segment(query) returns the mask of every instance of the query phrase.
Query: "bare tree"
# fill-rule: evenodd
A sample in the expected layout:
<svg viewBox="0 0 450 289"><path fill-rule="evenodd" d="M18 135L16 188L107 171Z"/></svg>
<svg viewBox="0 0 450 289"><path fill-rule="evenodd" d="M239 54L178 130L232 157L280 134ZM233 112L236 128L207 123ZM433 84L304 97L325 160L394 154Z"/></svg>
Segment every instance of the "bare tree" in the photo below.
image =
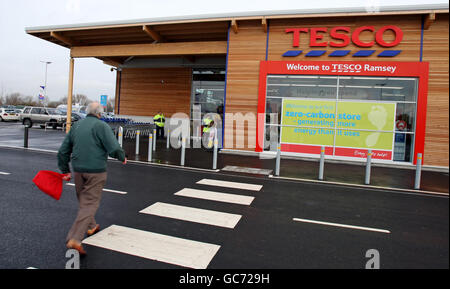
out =
<svg viewBox="0 0 450 289"><path fill-rule="evenodd" d="M60 98L59 102L62 104L67 104L67 97L64 97Z"/></svg>
<svg viewBox="0 0 450 289"><path fill-rule="evenodd" d="M109 112L113 112L115 107L115 98L112 98L107 100L107 105L106 109L108 109L105 111Z"/></svg>
<svg viewBox="0 0 450 289"><path fill-rule="evenodd" d="M18 105L22 104L22 98L21 94L16 92L17 93L13 93L6 95L4 101L6 105Z"/></svg>
<svg viewBox="0 0 450 289"><path fill-rule="evenodd" d="M72 97L72 101L74 104L78 104L82 106L84 106L92 102L86 95L82 94L77 94Z"/></svg>
<svg viewBox="0 0 450 289"><path fill-rule="evenodd" d="M22 103L20 104L27 106L35 106L39 104L34 100L32 96L24 96L22 99Z"/></svg>

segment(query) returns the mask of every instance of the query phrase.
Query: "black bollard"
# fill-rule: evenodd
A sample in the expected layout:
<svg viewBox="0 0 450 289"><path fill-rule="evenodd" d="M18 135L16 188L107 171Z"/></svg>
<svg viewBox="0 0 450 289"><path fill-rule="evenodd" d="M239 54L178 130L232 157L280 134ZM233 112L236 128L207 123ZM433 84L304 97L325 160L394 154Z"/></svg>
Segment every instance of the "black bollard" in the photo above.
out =
<svg viewBox="0 0 450 289"><path fill-rule="evenodd" d="M24 148L28 148L28 131L29 129L26 125L24 128Z"/></svg>

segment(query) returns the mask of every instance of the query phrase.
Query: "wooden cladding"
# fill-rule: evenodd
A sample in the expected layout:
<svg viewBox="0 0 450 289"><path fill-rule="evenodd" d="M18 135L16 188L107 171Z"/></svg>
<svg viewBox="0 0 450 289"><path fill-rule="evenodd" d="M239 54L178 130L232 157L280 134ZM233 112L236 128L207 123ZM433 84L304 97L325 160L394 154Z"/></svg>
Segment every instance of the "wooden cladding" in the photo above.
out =
<svg viewBox="0 0 450 289"><path fill-rule="evenodd" d="M427 165L444 166L449 167L449 37L448 33L449 25L449 19L448 14L437 14L435 22L430 25L428 30L424 30L423 61L429 62L429 75L426 128L424 162Z"/></svg>
<svg viewBox="0 0 450 289"><path fill-rule="evenodd" d="M239 33L229 33L229 45L226 100L226 113L241 113L244 115L248 113L254 114L256 120L258 97L259 69L261 60L265 60L267 34L261 29L261 21L243 21L239 23ZM246 150L255 150L254 144L256 137L256 123L248 122L245 127L236 127L236 123L228 122L226 115L225 123L224 147ZM244 135L245 143L243 147L235 144L240 135ZM229 141L231 137L233 140Z"/></svg>
<svg viewBox="0 0 450 289"><path fill-rule="evenodd" d="M191 68L128 68L122 70L121 74L120 95L119 111L121 115L148 116L153 116L160 110L168 117L175 113L185 113L189 116L190 110L191 84L192 75Z"/></svg>
<svg viewBox="0 0 450 289"><path fill-rule="evenodd" d="M183 55L225 55L227 50L227 45L226 41L206 41L204 42L189 42L167 43L143 44L115 45L93 46L76 46L71 48L71 57L107 57L130 56L160 56Z"/></svg>

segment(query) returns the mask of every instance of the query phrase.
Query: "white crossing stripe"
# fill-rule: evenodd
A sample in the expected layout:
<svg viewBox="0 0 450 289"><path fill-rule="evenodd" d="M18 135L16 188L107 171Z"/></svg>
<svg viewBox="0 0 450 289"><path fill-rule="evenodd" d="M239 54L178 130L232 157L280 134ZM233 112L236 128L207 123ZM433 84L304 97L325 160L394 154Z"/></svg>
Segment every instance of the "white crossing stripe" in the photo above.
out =
<svg viewBox="0 0 450 289"><path fill-rule="evenodd" d="M229 203L239 204L246 205L250 205L255 197L232 194L222 193L210 191L193 189L189 188L185 188L175 193L175 195L196 198L210 200Z"/></svg>
<svg viewBox="0 0 450 289"><path fill-rule="evenodd" d="M10 173L4 172L0 172L0 175L10 175Z"/></svg>
<svg viewBox="0 0 450 289"><path fill-rule="evenodd" d="M83 243L131 255L181 266L196 269L206 269L212 259L221 247L217 245L169 236L151 232L115 225L113 225L84 240Z"/></svg>
<svg viewBox="0 0 450 289"><path fill-rule="evenodd" d="M199 181L198 180L197 184L202 184L206 185L223 187L232 188L233 188L256 191L260 191L263 186L262 185L258 185L245 183L233 182L217 180L209 179L203 179Z"/></svg>
<svg viewBox="0 0 450 289"><path fill-rule="evenodd" d="M121 194L127 194L127 192L114 190L108 189L103 189L103 191L108 192L116 193ZM75 184L73 183L67 183L67 185L71 186L75 186Z"/></svg>
<svg viewBox="0 0 450 289"><path fill-rule="evenodd" d="M225 167L221 169L224 171L239 172L253 174L269 175L272 171L273 170L266 169L262 169L246 167L236 166L225 166Z"/></svg>
<svg viewBox="0 0 450 289"><path fill-rule="evenodd" d="M389 233L391 232L389 230L379 229L374 228L357 226L349 225L334 223L319 221L309 220L307 219L293 218L294 221L310 223L324 225L339 227L354 229L370 231L371 231L390 234Z"/></svg>
<svg viewBox="0 0 450 289"><path fill-rule="evenodd" d="M234 228L242 216L240 215L220 212L189 207L183 206L174 205L165 203L158 202L140 211L140 213L155 215L165 217L187 221L211 225L229 228Z"/></svg>

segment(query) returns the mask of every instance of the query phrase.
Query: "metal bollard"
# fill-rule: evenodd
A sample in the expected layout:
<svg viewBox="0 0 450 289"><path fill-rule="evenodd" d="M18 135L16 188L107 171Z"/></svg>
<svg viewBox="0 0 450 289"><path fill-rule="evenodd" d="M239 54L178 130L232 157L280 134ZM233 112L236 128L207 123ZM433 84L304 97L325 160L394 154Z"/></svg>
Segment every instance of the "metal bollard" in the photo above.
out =
<svg viewBox="0 0 450 289"><path fill-rule="evenodd" d="M152 160L152 150L153 138L152 134L149 134L148 139L149 139L148 150L148 162L151 162Z"/></svg>
<svg viewBox="0 0 450 289"><path fill-rule="evenodd" d="M325 148L323 145L321 148L320 158L319 173L319 180L323 180L324 170L324 162L325 152Z"/></svg>
<svg viewBox="0 0 450 289"><path fill-rule="evenodd" d="M156 129L153 129L153 141L154 139L153 144L153 151L156 151Z"/></svg>
<svg viewBox="0 0 450 289"><path fill-rule="evenodd" d="M28 139L29 131L28 131L29 129L26 125L24 128L24 148L28 148Z"/></svg>
<svg viewBox="0 0 450 289"><path fill-rule="evenodd" d="M218 146L218 142L217 138L214 138L214 143L213 160L213 170L216 170L217 168L217 158Z"/></svg>
<svg viewBox="0 0 450 289"><path fill-rule="evenodd" d="M166 141L167 149L169 149L170 145L170 129L168 129L166 139L167 137Z"/></svg>
<svg viewBox="0 0 450 289"><path fill-rule="evenodd" d="M276 160L275 175L278 176L280 175L280 165L281 149L280 144L278 144L277 147Z"/></svg>
<svg viewBox="0 0 450 289"><path fill-rule="evenodd" d="M373 150L369 149L367 155L366 169L365 176L365 184L368 185L370 184L371 170L371 165L372 151Z"/></svg>
<svg viewBox="0 0 450 289"><path fill-rule="evenodd" d="M414 189L420 189L421 175L422 159L422 155L423 154L419 153L417 155L416 167L415 184Z"/></svg>
<svg viewBox="0 0 450 289"><path fill-rule="evenodd" d="M136 133L136 147L135 154L136 156L139 155L140 138L140 130L137 130Z"/></svg>
<svg viewBox="0 0 450 289"><path fill-rule="evenodd" d="M121 147L123 146L123 128L121 125L119 128L118 139L118 141Z"/></svg>
<svg viewBox="0 0 450 289"><path fill-rule="evenodd" d="M186 143L185 145L186 140L183 136L181 146L181 158L180 165L183 166L185 165L185 149Z"/></svg>

